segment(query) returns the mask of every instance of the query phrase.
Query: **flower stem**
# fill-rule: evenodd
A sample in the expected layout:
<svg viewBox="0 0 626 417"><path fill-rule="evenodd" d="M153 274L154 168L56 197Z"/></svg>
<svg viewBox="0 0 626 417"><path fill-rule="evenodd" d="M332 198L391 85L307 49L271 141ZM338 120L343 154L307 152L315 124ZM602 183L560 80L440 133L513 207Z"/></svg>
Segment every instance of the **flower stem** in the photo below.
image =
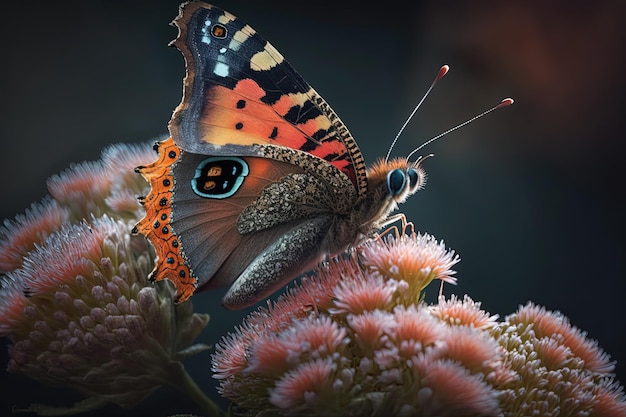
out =
<svg viewBox="0 0 626 417"><path fill-rule="evenodd" d="M176 362L172 364L172 370L171 375L173 378L169 383L184 392L193 399L198 406L202 409L205 417L221 417L225 416L224 412L208 397L204 393L187 372L181 362Z"/></svg>

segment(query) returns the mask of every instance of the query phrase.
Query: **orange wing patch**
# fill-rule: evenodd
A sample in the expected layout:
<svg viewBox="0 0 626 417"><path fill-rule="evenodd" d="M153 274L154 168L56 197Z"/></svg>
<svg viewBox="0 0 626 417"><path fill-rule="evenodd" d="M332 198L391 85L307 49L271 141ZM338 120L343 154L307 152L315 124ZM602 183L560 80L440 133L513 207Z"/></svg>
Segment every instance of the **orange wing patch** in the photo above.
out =
<svg viewBox="0 0 626 417"><path fill-rule="evenodd" d="M145 208L146 214L133 229L133 233L141 233L147 237L155 248L158 260L149 278L152 281L159 281L168 278L174 283L177 293L177 302L182 302L188 299L194 293L197 283L189 268L185 264L182 254L180 242L171 228L171 200L174 181L171 170L172 165L178 160L181 151L171 138L158 143L159 158L152 164L135 168L151 185L151 192L141 201Z"/></svg>
<svg viewBox="0 0 626 417"><path fill-rule="evenodd" d="M346 174L356 186L356 180L349 159L341 159L348 151L345 144L338 137L326 134L332 127L331 122L325 114L321 113L314 117L308 118L301 113L302 123L292 123L284 118L288 113L304 109L305 103L311 99L307 94L300 93L284 94L274 105L266 104L261 99L267 94L253 79L245 79L238 82L234 89L221 86L214 86L207 93L203 114L199 117L200 131L200 140L215 145L258 145L272 144L302 150L327 161Z"/></svg>

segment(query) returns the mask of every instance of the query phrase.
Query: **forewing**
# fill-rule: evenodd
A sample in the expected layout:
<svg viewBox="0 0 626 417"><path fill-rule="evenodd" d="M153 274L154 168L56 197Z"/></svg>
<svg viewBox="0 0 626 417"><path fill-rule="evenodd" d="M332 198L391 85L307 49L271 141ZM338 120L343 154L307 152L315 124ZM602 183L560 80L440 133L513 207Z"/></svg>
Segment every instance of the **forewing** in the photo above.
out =
<svg viewBox="0 0 626 417"><path fill-rule="evenodd" d="M326 102L311 88L274 47L239 19L217 7L197 2L182 5L175 23L180 32L174 43L185 57L187 70L182 101L175 111L169 126L173 138L182 149L194 153L217 155L259 155L262 151L258 145L274 145L303 151L325 160L346 175L360 195L366 191L367 185L363 157L350 133Z"/></svg>

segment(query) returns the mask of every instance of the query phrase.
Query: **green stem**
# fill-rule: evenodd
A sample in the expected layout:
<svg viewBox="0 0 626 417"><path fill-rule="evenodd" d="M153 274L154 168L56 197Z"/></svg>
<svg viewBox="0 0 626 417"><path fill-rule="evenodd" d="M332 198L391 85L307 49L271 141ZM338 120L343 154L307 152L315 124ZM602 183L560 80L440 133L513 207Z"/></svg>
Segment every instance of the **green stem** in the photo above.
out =
<svg viewBox="0 0 626 417"><path fill-rule="evenodd" d="M174 378L169 383L182 391L192 398L198 406L199 405L203 412L205 417L224 417L225 413L208 397L203 392L200 388L187 372L181 362L176 362L172 364L172 371L171 376Z"/></svg>

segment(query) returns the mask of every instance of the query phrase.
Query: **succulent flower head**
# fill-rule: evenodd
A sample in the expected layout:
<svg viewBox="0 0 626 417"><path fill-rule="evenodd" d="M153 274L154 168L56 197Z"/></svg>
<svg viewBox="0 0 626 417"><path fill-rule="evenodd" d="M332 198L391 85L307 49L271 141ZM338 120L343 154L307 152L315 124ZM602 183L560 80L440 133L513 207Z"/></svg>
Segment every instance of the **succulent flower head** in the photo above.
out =
<svg viewBox="0 0 626 417"><path fill-rule="evenodd" d="M193 341L208 323L208 315L193 314L191 303L174 304L175 290L167 283L150 284L147 278L154 261L154 253L146 239L129 233L140 214L136 196L145 191L146 184L132 167L151 158L148 145L117 146L105 150L102 161L75 165L66 172L49 180L50 191L54 198L47 198L13 221L5 221L0 243L3 250L0 263L5 272L0 285L0 335L10 338L8 370L48 384L72 387L90 396L125 406L134 405L162 385L181 375L182 366L179 361L186 355L204 349L203 345L192 346Z"/></svg>
<svg viewBox="0 0 626 417"><path fill-rule="evenodd" d="M368 242L350 255L331 261L266 307L251 313L236 331L226 336L217 344L212 365L214 375L220 382L219 392L232 401L233 415L312 416L508 416L544 415L565 416L583 415L626 416L626 402L621 385L614 381L611 373L613 365L595 342L590 341L561 315L528 304L501 322L469 297L440 297L437 304L429 305L423 301L422 290L433 278L453 282L451 268L459 258L430 236L414 234L397 238L391 235Z"/></svg>

